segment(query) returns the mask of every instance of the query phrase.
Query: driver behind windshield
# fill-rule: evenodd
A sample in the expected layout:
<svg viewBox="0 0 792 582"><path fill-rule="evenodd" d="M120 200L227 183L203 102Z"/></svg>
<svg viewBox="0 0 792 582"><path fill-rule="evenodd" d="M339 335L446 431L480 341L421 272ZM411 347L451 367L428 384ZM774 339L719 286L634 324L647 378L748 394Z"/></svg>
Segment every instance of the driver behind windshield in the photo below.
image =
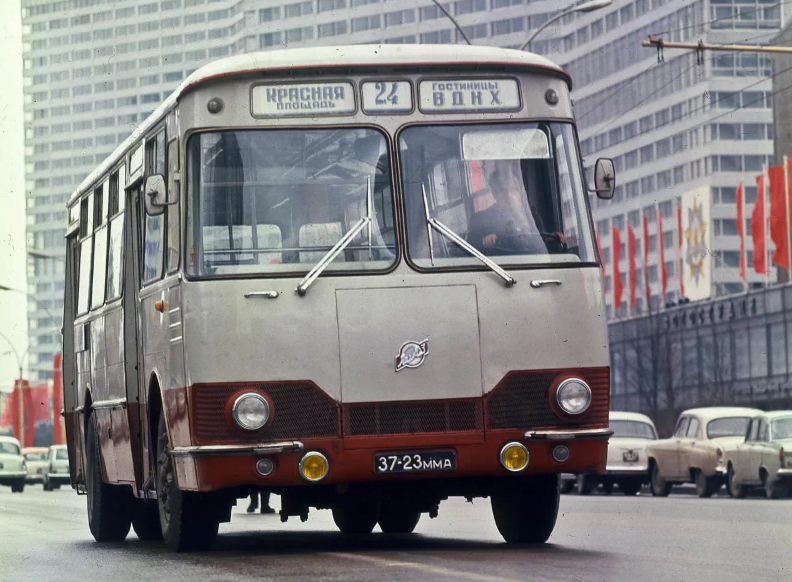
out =
<svg viewBox="0 0 792 582"><path fill-rule="evenodd" d="M473 203L473 214L469 221L467 239L470 244L486 255L519 254L546 254L548 250L537 225L535 217L528 203L524 188L517 177L513 173L495 169L488 177L489 188L485 188L474 194Z"/></svg>

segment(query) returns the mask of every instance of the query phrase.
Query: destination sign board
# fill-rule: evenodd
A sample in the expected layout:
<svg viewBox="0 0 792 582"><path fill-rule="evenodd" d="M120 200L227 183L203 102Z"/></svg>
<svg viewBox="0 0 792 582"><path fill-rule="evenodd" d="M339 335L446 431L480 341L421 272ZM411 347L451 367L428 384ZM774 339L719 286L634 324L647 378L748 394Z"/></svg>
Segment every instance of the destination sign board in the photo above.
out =
<svg viewBox="0 0 792 582"><path fill-rule="evenodd" d="M427 112L443 112L466 111L470 112L505 111L518 111L521 106L519 87L517 81L513 79L479 79L446 80L424 80L419 84L420 106L421 110Z"/></svg>
<svg viewBox="0 0 792 582"><path fill-rule="evenodd" d="M409 112L413 109L411 84L407 81L398 81L383 80L362 83L361 88L363 109L366 113L377 112L389 112L402 113Z"/></svg>
<svg viewBox="0 0 792 582"><path fill-rule="evenodd" d="M352 84L347 82L337 82L333 83L314 83L257 85L252 88L252 114L258 116L284 116L337 115L355 113L355 92Z"/></svg>

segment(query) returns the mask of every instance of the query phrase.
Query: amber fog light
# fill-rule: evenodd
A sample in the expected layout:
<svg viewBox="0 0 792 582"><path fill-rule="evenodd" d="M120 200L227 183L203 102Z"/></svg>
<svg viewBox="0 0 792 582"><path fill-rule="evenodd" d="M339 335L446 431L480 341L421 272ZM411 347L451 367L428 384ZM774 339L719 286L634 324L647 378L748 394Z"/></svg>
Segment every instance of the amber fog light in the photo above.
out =
<svg viewBox="0 0 792 582"><path fill-rule="evenodd" d="M570 451L568 447L564 445L559 445L553 448L552 456L556 462L562 463L566 462L570 456Z"/></svg>
<svg viewBox="0 0 792 582"><path fill-rule="evenodd" d="M592 400L592 395L591 390L587 383L579 378L567 378L560 383L556 389L555 394L556 403L561 411L569 415L576 416L581 415L588 410Z"/></svg>
<svg viewBox="0 0 792 582"><path fill-rule="evenodd" d="M522 471L528 464L530 460L530 455L526 447L520 443L513 442L507 444L501 449L500 456L500 462L503 467L509 471L514 472Z"/></svg>
<svg viewBox="0 0 792 582"><path fill-rule="evenodd" d="M317 482L323 479L327 474L329 470L329 463L326 457L322 454L316 451L312 451L305 454L300 461L299 466L300 474L307 480L313 482Z"/></svg>
<svg viewBox="0 0 792 582"><path fill-rule="evenodd" d="M264 476L268 476L273 472L274 468L274 464L272 460L268 459L259 459L256 463L256 470L259 475Z"/></svg>

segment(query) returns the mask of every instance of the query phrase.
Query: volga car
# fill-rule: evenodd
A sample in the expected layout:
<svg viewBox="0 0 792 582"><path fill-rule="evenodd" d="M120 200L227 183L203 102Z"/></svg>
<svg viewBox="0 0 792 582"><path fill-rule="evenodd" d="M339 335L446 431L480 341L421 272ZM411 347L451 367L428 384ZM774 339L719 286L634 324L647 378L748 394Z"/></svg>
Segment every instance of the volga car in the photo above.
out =
<svg viewBox="0 0 792 582"><path fill-rule="evenodd" d="M734 407L713 407L686 410L681 414L672 437L653 442L647 448L651 489L654 496L668 496L674 484L694 482L699 497L709 497L716 493L726 481L726 467L725 448L744 440L749 421L763 412L758 409Z"/></svg>
<svg viewBox="0 0 792 582"><path fill-rule="evenodd" d="M636 495L644 484L648 482L647 459L645 449L650 442L657 439L657 433L653 421L647 416L639 413L610 411L609 416L609 424L613 434L609 440L606 473L602 475L585 474L577 476L571 475L562 475L562 492L570 492L576 481L578 493L585 495L591 493L600 483L605 493L611 494L614 485L618 486L619 490L626 495Z"/></svg>
<svg viewBox="0 0 792 582"><path fill-rule="evenodd" d="M25 460L21 453L21 449L19 441L12 437L4 436L0 436L0 485L10 486L13 493L20 493L24 491L27 470Z"/></svg>
<svg viewBox="0 0 792 582"><path fill-rule="evenodd" d="M29 484L43 482L43 478L48 466L49 450L45 447L28 447L22 449L22 454L25 460L27 467L27 475L25 481Z"/></svg>
<svg viewBox="0 0 792 582"><path fill-rule="evenodd" d="M754 418L749 422L745 439L726 447L727 479L727 487L732 497L739 498L745 497L750 489L755 487L764 489L767 497L773 499L792 494L792 411L769 412Z"/></svg>
<svg viewBox="0 0 792 582"><path fill-rule="evenodd" d="M44 476L43 487L45 491L50 491L61 486L61 484L70 484L70 478L68 454L66 445L53 445L49 450L48 464L46 472Z"/></svg>

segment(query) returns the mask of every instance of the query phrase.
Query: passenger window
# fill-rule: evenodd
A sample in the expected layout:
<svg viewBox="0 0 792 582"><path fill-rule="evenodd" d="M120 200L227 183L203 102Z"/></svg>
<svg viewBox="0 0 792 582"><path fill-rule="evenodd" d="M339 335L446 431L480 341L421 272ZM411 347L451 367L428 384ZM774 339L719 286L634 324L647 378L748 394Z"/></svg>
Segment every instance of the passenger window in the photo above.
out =
<svg viewBox="0 0 792 582"><path fill-rule="evenodd" d="M121 187L121 177L124 171L123 165L118 172L113 173L110 180L110 196L109 211L110 211L108 260L106 282L106 298L109 302L121 296L122 272L122 258L124 227L123 198Z"/></svg>
<svg viewBox="0 0 792 582"><path fill-rule="evenodd" d="M759 421L758 435L757 440L760 442L766 442L768 439L768 426L767 422L763 419Z"/></svg>
<svg viewBox="0 0 792 582"><path fill-rule="evenodd" d="M180 203L167 207L166 212L168 214L167 227L167 272L170 273L178 269L179 265L180 214L179 209ZM168 144L167 159L167 183L168 200L171 202L176 194L176 184L174 179L175 173L179 171L179 153L178 140L174 139Z"/></svg>
<svg viewBox="0 0 792 582"><path fill-rule="evenodd" d="M161 278L163 270L163 239L165 232L165 213L155 216L148 215L145 211L145 202L141 199L140 204L144 222L143 257L143 271L141 279L144 283ZM158 173L164 174L165 166L165 159L164 144L165 136L164 132L160 132L157 136L146 143L146 176Z"/></svg>
<svg viewBox="0 0 792 582"><path fill-rule="evenodd" d="M93 266L92 281L91 306L92 309L100 306L104 303L106 282L107 252L107 207L109 198L106 194L107 181L94 191L94 224L96 228L94 235Z"/></svg>
<svg viewBox="0 0 792 582"><path fill-rule="evenodd" d="M81 201L80 212L81 217L80 228L80 248L79 265L77 315L81 315L88 312L90 307L91 275L93 240L93 196L90 195Z"/></svg>
<svg viewBox="0 0 792 582"><path fill-rule="evenodd" d="M684 438L686 433L689 421L689 417L682 417L679 421L673 437L680 438Z"/></svg>
<svg viewBox="0 0 792 582"><path fill-rule="evenodd" d="M699 438L698 434L700 425L698 419L694 418L691 418L689 424L687 432L687 438Z"/></svg>
<svg viewBox="0 0 792 582"><path fill-rule="evenodd" d="M759 424L760 424L758 419L753 419L751 422L751 426L749 434L749 441L756 441L758 432Z"/></svg>

